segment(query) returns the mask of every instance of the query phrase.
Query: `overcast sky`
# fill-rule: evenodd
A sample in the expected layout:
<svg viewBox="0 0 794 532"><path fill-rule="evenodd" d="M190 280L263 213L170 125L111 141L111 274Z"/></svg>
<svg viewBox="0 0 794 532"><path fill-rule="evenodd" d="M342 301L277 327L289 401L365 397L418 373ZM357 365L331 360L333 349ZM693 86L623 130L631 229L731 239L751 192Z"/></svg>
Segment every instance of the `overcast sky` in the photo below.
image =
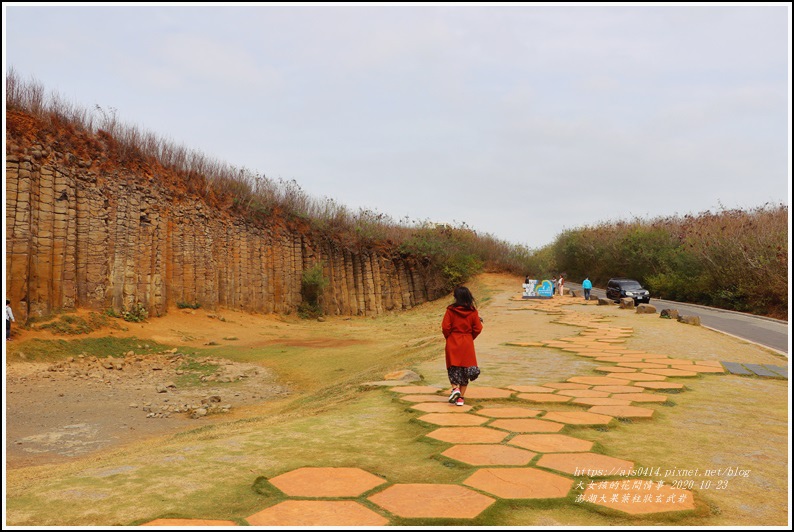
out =
<svg viewBox="0 0 794 532"><path fill-rule="evenodd" d="M789 4L703 6L512 4L498 5L291 5L67 6L3 4L4 66L87 108L116 109L119 119L233 165L299 183L310 196L332 198L352 209L369 208L399 219L463 222L480 232L534 248L550 243L563 230L614 220L672 215L790 202L791 89L790 85L791 11Z"/></svg>

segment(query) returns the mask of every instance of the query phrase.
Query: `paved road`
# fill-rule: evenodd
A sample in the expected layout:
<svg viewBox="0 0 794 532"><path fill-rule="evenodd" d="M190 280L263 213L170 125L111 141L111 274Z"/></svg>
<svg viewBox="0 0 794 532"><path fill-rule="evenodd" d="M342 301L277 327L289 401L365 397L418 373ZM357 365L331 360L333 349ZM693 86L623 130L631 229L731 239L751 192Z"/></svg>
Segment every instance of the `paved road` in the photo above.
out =
<svg viewBox="0 0 794 532"><path fill-rule="evenodd" d="M789 333L788 322L770 318L760 317L743 313L684 303L651 298L651 303L659 310L666 308L678 310L680 314L689 315L696 315L700 317L702 325L767 347L788 355L789 351ZM592 288L591 297L605 297L605 290L597 288ZM581 285L566 281L566 288L581 289Z"/></svg>

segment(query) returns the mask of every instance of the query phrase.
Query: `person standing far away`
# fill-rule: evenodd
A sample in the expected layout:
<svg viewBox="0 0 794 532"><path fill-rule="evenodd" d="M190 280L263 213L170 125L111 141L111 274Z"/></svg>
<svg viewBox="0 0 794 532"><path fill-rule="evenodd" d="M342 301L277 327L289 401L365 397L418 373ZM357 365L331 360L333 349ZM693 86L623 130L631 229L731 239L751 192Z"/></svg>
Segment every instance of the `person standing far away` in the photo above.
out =
<svg viewBox="0 0 794 532"><path fill-rule="evenodd" d="M465 393L470 381L476 380L480 374L474 347L474 340L480 333L483 327L482 322L475 305L475 300L469 289L464 286L459 286L454 289L454 303L447 307L442 323L442 332L446 340L445 351L445 357L448 376L452 389L448 401L458 406L463 406Z"/></svg>
<svg viewBox="0 0 794 532"><path fill-rule="evenodd" d="M6 341L9 341L11 338L11 321L15 321L13 313L10 304L10 300L6 299L6 310L5 314L6 324Z"/></svg>
<svg viewBox="0 0 794 532"><path fill-rule="evenodd" d="M556 293L557 283L558 281L556 277L552 277L551 281L552 287L552 295L554 296Z"/></svg>
<svg viewBox="0 0 794 532"><path fill-rule="evenodd" d="M558 290L561 296L565 295L564 294L563 287L564 289L564 280L562 275L561 274L557 281L558 283Z"/></svg>
<svg viewBox="0 0 794 532"><path fill-rule="evenodd" d="M592 288L592 284L588 277L587 276L583 282L582 281L582 286L584 293L584 298L589 301L590 297L590 293Z"/></svg>

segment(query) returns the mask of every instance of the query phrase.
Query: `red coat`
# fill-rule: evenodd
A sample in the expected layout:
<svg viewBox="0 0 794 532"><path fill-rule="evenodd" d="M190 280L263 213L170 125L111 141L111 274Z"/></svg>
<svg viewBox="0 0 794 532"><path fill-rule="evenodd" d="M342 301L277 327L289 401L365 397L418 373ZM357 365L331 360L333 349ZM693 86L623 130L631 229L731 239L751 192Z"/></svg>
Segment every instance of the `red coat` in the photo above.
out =
<svg viewBox="0 0 794 532"><path fill-rule="evenodd" d="M474 340L482 330L482 324L477 310L451 305L447 309L442 322L442 331L446 340L445 352L447 369L451 366L470 367L477 366L474 345Z"/></svg>

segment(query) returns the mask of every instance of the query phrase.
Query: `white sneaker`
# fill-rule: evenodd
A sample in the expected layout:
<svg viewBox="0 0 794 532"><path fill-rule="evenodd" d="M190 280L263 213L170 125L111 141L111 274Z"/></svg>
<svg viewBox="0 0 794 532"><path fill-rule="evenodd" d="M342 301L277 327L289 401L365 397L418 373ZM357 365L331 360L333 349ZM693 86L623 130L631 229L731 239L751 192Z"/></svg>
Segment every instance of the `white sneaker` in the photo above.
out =
<svg viewBox="0 0 794 532"><path fill-rule="evenodd" d="M461 394L459 388L454 388L451 393L448 400L449 403L455 404L456 400L460 397Z"/></svg>

